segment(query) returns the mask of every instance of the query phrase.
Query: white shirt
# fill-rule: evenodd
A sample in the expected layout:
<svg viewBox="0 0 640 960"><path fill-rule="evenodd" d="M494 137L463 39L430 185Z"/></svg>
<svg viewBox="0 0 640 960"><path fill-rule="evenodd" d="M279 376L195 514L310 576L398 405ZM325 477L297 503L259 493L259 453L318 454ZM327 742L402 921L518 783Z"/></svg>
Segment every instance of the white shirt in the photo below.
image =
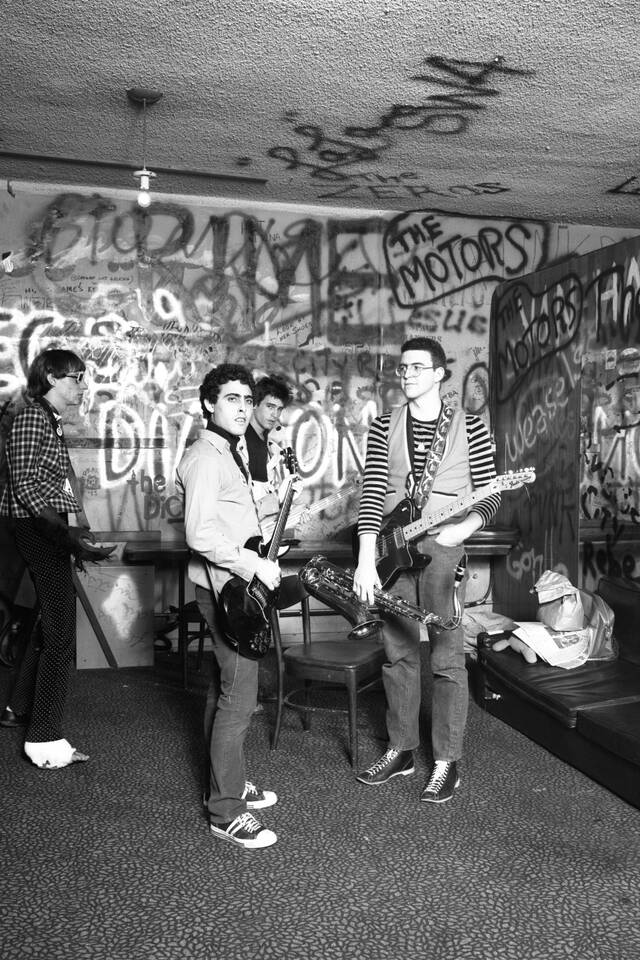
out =
<svg viewBox="0 0 640 960"><path fill-rule="evenodd" d="M195 443L185 452L176 470L176 485L184 500L185 531L187 544L193 552L188 565L188 574L192 582L218 593L234 573L249 582L256 571L258 553L243 546L247 540L260 534L257 512L250 485L234 459L228 441L214 431L202 429ZM237 449L243 456L243 448L240 442Z"/></svg>

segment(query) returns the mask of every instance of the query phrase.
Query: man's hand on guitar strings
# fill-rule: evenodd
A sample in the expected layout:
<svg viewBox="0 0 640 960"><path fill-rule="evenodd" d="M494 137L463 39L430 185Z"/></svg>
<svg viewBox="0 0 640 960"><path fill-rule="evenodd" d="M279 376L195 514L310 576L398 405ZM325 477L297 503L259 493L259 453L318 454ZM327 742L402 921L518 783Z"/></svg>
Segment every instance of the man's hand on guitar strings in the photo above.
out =
<svg viewBox="0 0 640 960"><path fill-rule="evenodd" d="M281 571L278 564L266 558L259 558L256 565L255 574L264 584L269 590L274 590L280 585L281 577Z"/></svg>

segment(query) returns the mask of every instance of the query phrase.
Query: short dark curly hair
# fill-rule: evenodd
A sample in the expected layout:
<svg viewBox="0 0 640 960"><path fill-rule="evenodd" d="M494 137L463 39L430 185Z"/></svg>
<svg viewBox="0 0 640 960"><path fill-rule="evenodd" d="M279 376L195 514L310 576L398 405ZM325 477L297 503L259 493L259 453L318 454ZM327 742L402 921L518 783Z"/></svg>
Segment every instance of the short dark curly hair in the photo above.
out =
<svg viewBox="0 0 640 960"><path fill-rule="evenodd" d="M277 377L273 377L265 376L256 381L256 385L254 395L254 400L256 405L260 404L265 397L272 396L281 401L285 407L291 402L292 396L290 388L285 381Z"/></svg>
<svg viewBox="0 0 640 960"><path fill-rule="evenodd" d="M440 343L432 338L424 337L416 337L408 340L403 343L401 349L401 353L413 350L429 352L434 368L442 368L447 371L447 361L445 352Z"/></svg>
<svg viewBox="0 0 640 960"><path fill-rule="evenodd" d="M239 381L250 388L254 397L256 387L254 379L249 370L239 364L223 363L209 371L201 385L199 391L200 400L203 416L206 420L210 415L204 404L205 400L212 404L217 401L221 386L230 381Z"/></svg>

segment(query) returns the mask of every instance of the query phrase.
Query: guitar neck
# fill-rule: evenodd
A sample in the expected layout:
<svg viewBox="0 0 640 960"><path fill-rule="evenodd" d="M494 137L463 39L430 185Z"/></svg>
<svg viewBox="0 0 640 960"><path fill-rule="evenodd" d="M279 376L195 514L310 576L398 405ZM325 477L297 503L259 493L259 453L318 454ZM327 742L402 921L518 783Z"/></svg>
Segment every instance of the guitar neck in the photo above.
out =
<svg viewBox="0 0 640 960"><path fill-rule="evenodd" d="M402 531L406 540L410 541L446 520L460 513L472 505L485 499L499 491L499 486L491 482L485 487L480 488L465 496L460 497L443 507L404 526Z"/></svg>
<svg viewBox="0 0 640 960"><path fill-rule="evenodd" d="M300 519L307 514L312 515L320 512L329 506L339 501L352 493L356 486L350 485L309 505L302 505L297 507L290 511L288 523L295 526ZM277 521L263 524L262 533L266 542L272 535L276 525Z"/></svg>
<svg viewBox="0 0 640 960"><path fill-rule="evenodd" d="M267 559L275 561L277 558L281 540L285 530L294 493L293 478L289 484L275 524L275 528L267 554Z"/></svg>

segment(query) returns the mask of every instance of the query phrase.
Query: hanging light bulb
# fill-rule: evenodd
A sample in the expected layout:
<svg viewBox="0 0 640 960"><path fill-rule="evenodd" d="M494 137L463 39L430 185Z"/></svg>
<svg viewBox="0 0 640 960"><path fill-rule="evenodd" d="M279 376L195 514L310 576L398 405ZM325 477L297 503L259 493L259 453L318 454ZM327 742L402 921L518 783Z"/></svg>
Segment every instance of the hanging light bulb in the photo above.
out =
<svg viewBox="0 0 640 960"><path fill-rule="evenodd" d="M138 206L145 208L149 207L151 202L150 189L150 178L157 178L155 173L144 168L134 171L134 177L140 180L139 187L139 191L137 197Z"/></svg>
<svg viewBox="0 0 640 960"><path fill-rule="evenodd" d="M127 91L127 96L131 102L142 106L143 114L143 162L141 168L133 172L133 177L140 181L137 199L138 206L142 208L148 208L151 202L150 187L150 180L156 178L156 174L146 168L146 112L147 104L152 105L162 98L162 93L148 89L132 88Z"/></svg>

